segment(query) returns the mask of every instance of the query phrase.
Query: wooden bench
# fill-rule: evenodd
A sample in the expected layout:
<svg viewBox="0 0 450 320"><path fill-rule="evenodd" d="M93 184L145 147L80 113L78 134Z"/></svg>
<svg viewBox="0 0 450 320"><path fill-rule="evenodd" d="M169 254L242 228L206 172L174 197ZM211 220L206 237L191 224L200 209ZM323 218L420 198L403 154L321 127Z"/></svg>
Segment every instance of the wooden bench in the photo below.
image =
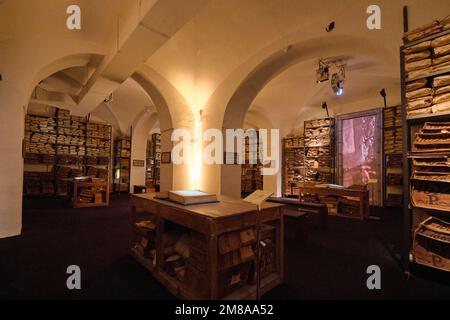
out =
<svg viewBox="0 0 450 320"><path fill-rule="evenodd" d="M328 209L325 204L301 202L297 199L277 197L272 197L267 200L269 201L286 205L283 210L286 217L288 212L296 212L309 214L313 215L317 217L319 229L324 230L328 230Z"/></svg>
<svg viewBox="0 0 450 320"><path fill-rule="evenodd" d="M308 217L309 213L301 212L299 211L287 210L282 214L284 215L285 231L285 240L291 241L295 241L297 243L302 243L307 244L309 235L308 226Z"/></svg>

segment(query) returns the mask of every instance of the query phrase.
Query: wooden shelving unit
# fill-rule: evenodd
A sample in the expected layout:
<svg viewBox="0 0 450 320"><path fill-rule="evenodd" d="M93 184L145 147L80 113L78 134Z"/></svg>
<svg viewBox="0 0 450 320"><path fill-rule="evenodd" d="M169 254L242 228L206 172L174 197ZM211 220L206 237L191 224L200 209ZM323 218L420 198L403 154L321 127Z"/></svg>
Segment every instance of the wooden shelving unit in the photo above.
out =
<svg viewBox="0 0 450 320"><path fill-rule="evenodd" d="M450 229L448 225L450 208L450 179L445 178L450 172L450 142L446 144L448 138L447 131L450 127L446 122L450 122L450 111L434 112L442 108L435 108L437 99L442 103L442 96L438 96L434 93L443 86L437 82L437 78L444 76L450 76L450 68L434 72L425 73L419 77L409 78L406 68L408 55L414 46L419 45L423 46L422 52L427 52L432 65L437 57L433 46L425 41L431 41L435 43L436 39L450 34L450 29L404 45L400 49L401 71L401 82L404 132L403 137L403 181L404 203L404 237L403 260L406 268L410 269L410 263L423 265L436 269L450 271L450 246L442 232L446 227L448 233ZM429 103L423 107L424 113L420 114L408 115L409 107L414 104L411 91L432 87L428 99ZM423 86L412 89L410 85L421 79L427 80L422 82ZM436 225L430 227L427 222L430 217ZM407 23L404 30L407 31Z"/></svg>
<svg viewBox="0 0 450 320"><path fill-rule="evenodd" d="M291 136L283 139L283 192L284 196L289 197L298 197L298 192L296 192L296 188L299 182L305 182L305 155L304 136Z"/></svg>
<svg viewBox="0 0 450 320"><path fill-rule="evenodd" d="M97 178L109 179L111 152L111 126L107 125L92 123L87 118L71 116L68 110L55 108L51 115L27 115L25 122L24 192L24 196L49 196L70 197L72 190L72 182L75 177L86 176Z"/></svg>
<svg viewBox="0 0 450 320"><path fill-rule="evenodd" d="M395 207L401 207L403 202L403 180L402 161L403 138L402 115L402 109L400 105L383 109L383 140L384 180L384 206Z"/></svg>
<svg viewBox="0 0 450 320"><path fill-rule="evenodd" d="M246 136L244 142L244 146L245 164L241 164L241 197L244 198L255 191L263 189L263 177L261 174L261 169L264 167L259 157L260 143L259 136L257 131L255 130L256 138L252 139ZM252 150L256 150L256 163L251 163L250 156L253 152Z"/></svg>
<svg viewBox="0 0 450 320"><path fill-rule="evenodd" d="M120 138L115 141L115 158L114 181L114 192L122 193L121 192L129 193L130 183L131 154L131 138Z"/></svg>
<svg viewBox="0 0 450 320"><path fill-rule="evenodd" d="M153 189L158 192L160 189L160 176L161 154L161 135L158 133L154 133L151 137L147 144L146 174L146 187Z"/></svg>
<svg viewBox="0 0 450 320"><path fill-rule="evenodd" d="M305 152L305 182L317 184L318 183L334 183L335 177L335 156L334 143L335 123L334 118L324 118L322 119L309 120L304 122Z"/></svg>
<svg viewBox="0 0 450 320"><path fill-rule="evenodd" d="M317 184L334 183L335 179L335 152L334 148L335 142L335 122L334 118L324 118L320 119L308 120L304 122L304 135L287 137L283 141L283 194L287 197L300 197L299 188L306 185L313 186ZM303 199L313 203L319 201L315 195L303 195ZM329 212L334 211L330 203ZM327 201L327 199L322 200Z"/></svg>

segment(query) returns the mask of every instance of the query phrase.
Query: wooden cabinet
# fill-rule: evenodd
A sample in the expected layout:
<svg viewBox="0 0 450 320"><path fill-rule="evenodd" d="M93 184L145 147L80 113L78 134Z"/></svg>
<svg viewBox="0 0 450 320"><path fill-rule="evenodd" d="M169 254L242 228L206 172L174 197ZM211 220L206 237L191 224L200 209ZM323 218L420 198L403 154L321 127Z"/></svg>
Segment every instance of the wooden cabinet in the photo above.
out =
<svg viewBox="0 0 450 320"><path fill-rule="evenodd" d="M73 194L72 203L74 208L92 207L101 206L109 206L109 185L107 181L79 181L75 179L73 183Z"/></svg>
<svg viewBox="0 0 450 320"><path fill-rule="evenodd" d="M145 267L164 285L175 295L184 299L256 299L256 275L258 250L264 258L260 291L262 295L283 282L283 225L282 204L266 203L259 214L254 205L244 201L220 196L218 203L185 206L154 198L154 194L131 195L131 213L132 229L134 234L131 253L135 259ZM185 259L184 277L171 276L167 264L172 262L167 260L168 243L173 242L172 235L175 229L181 238L188 234L189 239L189 257ZM153 256L145 257L141 244L142 238L136 224L135 215L137 210L147 212L156 227L153 236L154 240ZM256 238L259 227L263 230L270 229L272 233L264 231L261 235L274 234L272 241L273 250L265 252L256 246ZM238 249L241 255L229 261L227 265L222 264L225 258L222 254L231 252ZM223 248L229 242L233 243L228 250ZM254 232L255 240L250 236Z"/></svg>

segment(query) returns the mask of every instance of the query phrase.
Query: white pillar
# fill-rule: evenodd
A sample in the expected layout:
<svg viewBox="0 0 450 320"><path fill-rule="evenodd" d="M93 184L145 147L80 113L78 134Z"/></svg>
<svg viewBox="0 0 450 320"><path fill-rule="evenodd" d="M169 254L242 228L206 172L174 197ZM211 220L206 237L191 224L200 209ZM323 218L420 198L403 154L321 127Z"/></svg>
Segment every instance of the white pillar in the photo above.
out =
<svg viewBox="0 0 450 320"><path fill-rule="evenodd" d="M23 168L22 143L24 136L24 122L26 98L26 93L18 91L13 87L9 86L4 79L0 84L0 98L1 102L0 115L0 218L0 238L3 238L20 235L22 226L22 205L23 183Z"/></svg>

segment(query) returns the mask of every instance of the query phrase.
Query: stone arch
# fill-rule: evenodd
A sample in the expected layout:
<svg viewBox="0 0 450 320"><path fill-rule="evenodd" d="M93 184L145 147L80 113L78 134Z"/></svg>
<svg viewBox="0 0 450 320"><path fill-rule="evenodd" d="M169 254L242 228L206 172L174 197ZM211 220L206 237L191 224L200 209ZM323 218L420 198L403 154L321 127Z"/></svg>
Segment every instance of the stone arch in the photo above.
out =
<svg viewBox="0 0 450 320"><path fill-rule="evenodd" d="M146 152L147 142L149 134L154 126L158 121L159 117L157 113L158 112L144 111L137 119L132 127L132 144L131 148L132 152L132 160L146 160ZM130 192L133 192L133 185L145 185L145 167L137 167L131 166L130 181Z"/></svg>
<svg viewBox="0 0 450 320"><path fill-rule="evenodd" d="M171 152L174 144L171 140L171 136L174 129L181 128L192 130L194 120L194 116L190 107L182 95L164 78L151 68L145 65L131 76L147 93L153 102L158 114L161 134L161 152ZM191 188L190 171L189 165L176 165L172 164L161 164L161 190L182 189L186 189Z"/></svg>
<svg viewBox="0 0 450 320"><path fill-rule="evenodd" d="M80 48L87 47L87 43L77 48L72 46L81 43L74 40L68 47L72 49L64 52L52 52L47 55L40 54L41 59L30 61L18 59L11 62L11 53L6 51L4 61L11 63L1 64L4 68L2 85L0 87L0 100L2 100L2 108L0 108L0 134L5 137L0 148L0 152L8 154L8 161L1 162L0 173L4 179L0 187L0 201L2 205L0 209L0 238L13 236L21 234L22 220L23 165L22 150L22 145L24 134L24 119L31 94L37 83L46 77L62 69L82 65L86 60L88 56L101 54L100 50L80 50Z"/></svg>
<svg viewBox="0 0 450 320"><path fill-rule="evenodd" d="M242 127L246 114L256 97L270 81L291 67L304 61L315 60L324 57L348 55L348 48L352 48L351 54L368 57L376 57L382 64L391 65L396 61L397 57L392 56L389 52L377 44L361 37L344 35L326 35L305 40L298 40L292 45L286 46L286 42L280 41L271 47L271 51L264 50L264 52L252 58L236 70L218 87L209 100L205 108L205 113L209 121L208 125L214 127L222 127L222 129ZM218 172L214 168L208 169L211 176L220 177L220 186L210 186L221 193L236 197L240 195L240 168L236 166L221 166ZM223 117L218 120L213 120L212 113L214 109L217 113L218 106L222 108ZM396 77L396 72L388 69L382 70L392 77ZM296 38L301 39L301 35Z"/></svg>

